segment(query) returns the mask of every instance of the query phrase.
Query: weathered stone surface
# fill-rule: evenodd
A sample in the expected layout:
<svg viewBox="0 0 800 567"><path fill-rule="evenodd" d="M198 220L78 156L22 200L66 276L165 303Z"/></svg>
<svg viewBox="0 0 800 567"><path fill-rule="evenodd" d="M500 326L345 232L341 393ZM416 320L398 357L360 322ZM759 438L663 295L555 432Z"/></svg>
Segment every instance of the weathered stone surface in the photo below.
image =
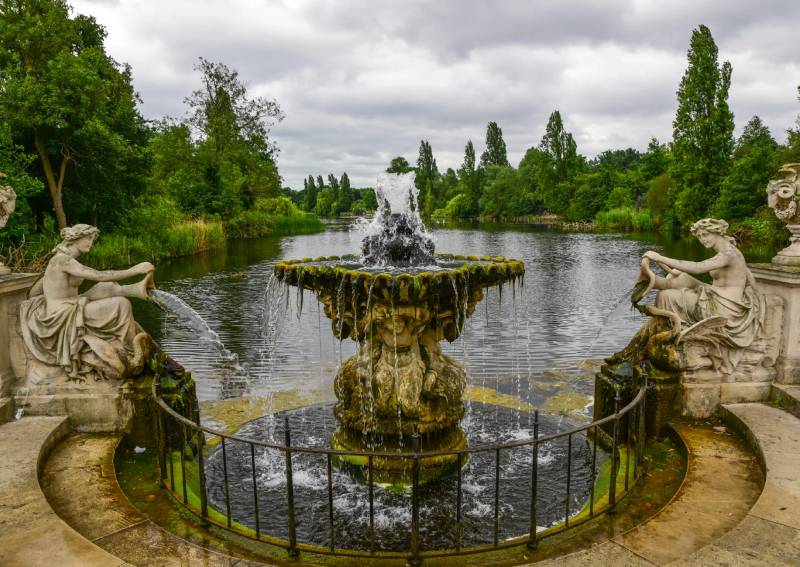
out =
<svg viewBox="0 0 800 567"><path fill-rule="evenodd" d="M30 417L4 424L0 428L0 480L0 565L7 567L48 567L55 565L66 567L104 566L115 567L124 563L91 543L62 521L51 508L39 486L38 473L40 458L46 459L53 445L66 434L66 419L49 417L39 418Z"/></svg>
<svg viewBox="0 0 800 567"><path fill-rule="evenodd" d="M768 204L773 210L777 218L786 224L792 235L790 239L790 245L778 253L772 260L772 264L787 266L800 266L800 163L784 164L779 171L784 174L782 179L769 181L767 188Z"/></svg>
<svg viewBox="0 0 800 567"><path fill-rule="evenodd" d="M88 539L93 540L146 520L129 502L116 485L113 457L119 436L97 436L81 434L69 438L57 446L45 464L42 479L42 488L49 502L63 520Z"/></svg>
<svg viewBox="0 0 800 567"><path fill-rule="evenodd" d="M777 372L776 381L785 384L800 384L800 267L786 267L769 264L754 264L750 267L760 289L765 293L783 298L783 317L779 320L781 324L780 339L780 345L775 366Z"/></svg>
<svg viewBox="0 0 800 567"><path fill-rule="evenodd" d="M195 545L172 535L150 522L145 522L96 540L97 544L115 556L122 558L139 567L183 567L187 566L210 567L226 567L239 565L239 559L219 553L209 549Z"/></svg>
<svg viewBox="0 0 800 567"><path fill-rule="evenodd" d="M622 546L611 542L605 542L579 552L530 564L525 567L574 567L597 566L634 567L650 567L654 564Z"/></svg>
<svg viewBox="0 0 800 567"><path fill-rule="evenodd" d="M18 304L25 299L28 290L38 278L39 274L14 274L0 277L0 329L0 398L10 396L18 374L15 367L15 355L20 353L21 340L15 331L18 323Z"/></svg>
<svg viewBox="0 0 800 567"><path fill-rule="evenodd" d="M663 565L689 555L710 544L736 526L745 516L758 497L761 485L761 476L754 457L732 432L718 432L710 428L675 425L676 429L686 444L689 454L687 474L679 492L669 505L651 520L614 539L619 544L657 565Z"/></svg>

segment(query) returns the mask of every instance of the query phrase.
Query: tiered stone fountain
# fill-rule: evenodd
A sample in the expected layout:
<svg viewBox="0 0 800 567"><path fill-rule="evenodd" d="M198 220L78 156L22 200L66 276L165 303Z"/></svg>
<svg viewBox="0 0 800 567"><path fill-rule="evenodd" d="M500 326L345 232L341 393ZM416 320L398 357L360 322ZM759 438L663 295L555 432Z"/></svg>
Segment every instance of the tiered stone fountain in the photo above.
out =
<svg viewBox="0 0 800 567"><path fill-rule="evenodd" d="M358 353L342 363L335 380L337 403L334 411L340 427L331 441L335 448L353 451L375 450L409 452L416 446L423 452L460 449L466 447L466 437L458 425L464 414L462 398L466 382L463 364L442 352L440 341L456 341L487 287L512 283L524 274L523 262L499 257L434 254L434 244L420 219L413 173L381 176L376 189L379 207L362 243L362 256L322 257L278 262L274 272L281 281L315 293L332 325L333 334L341 340L349 338L358 343ZM405 478L408 459L374 459L373 466L382 480L393 481ZM456 461L456 455L422 458L425 479L437 476ZM364 459L353 458L350 464L363 465Z"/></svg>

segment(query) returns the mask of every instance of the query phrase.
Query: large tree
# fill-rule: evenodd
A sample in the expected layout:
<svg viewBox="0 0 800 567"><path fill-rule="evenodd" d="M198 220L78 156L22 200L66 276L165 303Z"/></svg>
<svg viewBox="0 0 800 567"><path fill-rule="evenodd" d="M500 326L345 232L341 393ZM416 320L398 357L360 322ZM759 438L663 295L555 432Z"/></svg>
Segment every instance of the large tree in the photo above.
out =
<svg viewBox="0 0 800 567"><path fill-rule="evenodd" d="M397 156L391 160L389 167L386 170L387 173L405 173L409 172L413 170L406 158L402 156Z"/></svg>
<svg viewBox="0 0 800 567"><path fill-rule="evenodd" d="M461 191L467 196L468 210L470 215L478 215L480 211L480 200L482 188L481 184L482 170L476 167L476 156L474 146L471 140L468 140L465 149L464 159L458 171L459 183L461 187Z"/></svg>
<svg viewBox="0 0 800 567"><path fill-rule="evenodd" d="M560 213L566 209L573 192L570 182L581 169L581 159L577 153L577 146L571 133L565 130L562 118L559 110L554 110L549 117L545 132L541 140L539 147L540 154L534 157L544 158L543 163L537 168L539 191L538 197L551 212Z"/></svg>
<svg viewBox="0 0 800 567"><path fill-rule="evenodd" d="M494 165L506 167L510 165L507 158L507 152L501 129L496 122L489 122L487 126L485 142L486 148L481 156L481 166L485 167Z"/></svg>
<svg viewBox="0 0 800 567"><path fill-rule="evenodd" d="M219 158L228 147L242 140L266 155L272 156L277 150L277 146L268 138L271 126L285 118L276 100L263 97L249 97L246 84L239 78L238 72L221 63L216 63L200 57L194 69L201 73L202 86L185 99L190 109L189 122L201 136L211 141L214 146L215 155Z"/></svg>
<svg viewBox="0 0 800 567"><path fill-rule="evenodd" d="M723 180L719 197L714 207L714 214L730 221L740 220L753 215L758 207L766 204L767 199L765 188L773 172L773 165L776 143L769 130L758 116L753 116L737 141L730 172Z"/></svg>
<svg viewBox="0 0 800 567"><path fill-rule="evenodd" d="M436 206L438 199L437 193L439 173L437 164L432 151L430 143L426 140L421 140L418 153L415 182L421 198L420 208L427 213L431 213Z"/></svg>
<svg viewBox="0 0 800 567"><path fill-rule="evenodd" d="M53 212L60 227L67 225L65 204L79 216L91 215L87 220L103 223L123 213L132 199L144 186L146 132L136 106L137 98L132 88L130 69L117 63L106 54L104 48L105 30L91 17L80 15L72 17L67 3L62 0L0 0L0 119L12 129L14 141L38 156L41 175L50 193Z"/></svg>
<svg viewBox="0 0 800 567"><path fill-rule="evenodd" d="M728 98L732 69L729 62L718 64L718 49L708 27L702 25L692 32L688 54L688 65L677 92L678 107L673 124L672 161L670 171L673 182L673 188L670 199L675 211L677 223L684 226L708 214L720 192L722 182L729 170L731 157L734 147L733 131L734 127L733 115L728 106Z"/></svg>

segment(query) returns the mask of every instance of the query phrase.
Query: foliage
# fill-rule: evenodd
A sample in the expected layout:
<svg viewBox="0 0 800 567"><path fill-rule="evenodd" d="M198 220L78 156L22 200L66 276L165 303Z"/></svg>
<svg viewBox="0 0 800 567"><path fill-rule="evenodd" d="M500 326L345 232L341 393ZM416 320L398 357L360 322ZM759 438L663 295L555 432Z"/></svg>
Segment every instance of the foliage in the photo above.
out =
<svg viewBox="0 0 800 567"><path fill-rule="evenodd" d="M463 218L469 216L470 212L470 204L469 197L465 194L462 193L455 196L447 203L446 207L435 211L432 216L436 218Z"/></svg>
<svg viewBox="0 0 800 567"><path fill-rule="evenodd" d="M765 188L772 174L776 144L767 127L763 124L758 116L754 116L747 125L737 142L730 173L723 181L720 195L715 204L713 214L729 221L741 220L751 215L758 208L765 205L767 200Z"/></svg>
<svg viewBox="0 0 800 567"><path fill-rule="evenodd" d="M729 62L718 65L718 50L710 31L706 26L702 25L692 33L688 55L688 66L678 89L678 107L673 124L672 161L670 172L673 182L673 190L670 196L670 204L675 213L675 219L680 226L685 226L706 215L711 209L721 189L723 179L730 169L730 159L734 145L732 133L734 128L733 116L727 102L732 70Z"/></svg>
<svg viewBox="0 0 800 567"><path fill-rule="evenodd" d="M620 207L611 210L599 212L595 218L595 223L598 227L622 230L633 230L639 232L653 231L657 226L651 212L646 209L635 209L631 207Z"/></svg>
<svg viewBox="0 0 800 567"><path fill-rule="evenodd" d="M0 185L11 186L17 196L13 218L4 229L0 238L0 245L10 245L21 240L26 235L31 235L35 230L35 214L28 201L41 193L44 187L42 182L28 173L31 164L37 158L33 155L26 153L23 147L13 142L10 130L6 125L0 125L0 171L5 177L0 178Z"/></svg>
<svg viewBox="0 0 800 567"><path fill-rule="evenodd" d="M485 142L486 148L481 157L481 167L496 166L504 167L509 166L505 141L502 136L502 129L498 126L496 122L489 122L487 126Z"/></svg>
<svg viewBox="0 0 800 567"><path fill-rule="evenodd" d="M132 86L130 67L117 63L106 54L104 44L106 32L92 17L80 15L71 17L69 6L62 0L0 0L0 121L11 129L13 143L22 146L24 153L38 155L35 176L44 182L50 193L51 203L31 202L38 217L53 209L59 227L67 226L67 215L107 227L114 224L128 205L143 191L147 163L145 150L146 134L143 121L136 107L137 99Z"/></svg>
<svg viewBox="0 0 800 567"><path fill-rule="evenodd" d="M413 169L408 162L403 156L397 156L391 160L390 165L386 170L387 173L406 173L412 171Z"/></svg>

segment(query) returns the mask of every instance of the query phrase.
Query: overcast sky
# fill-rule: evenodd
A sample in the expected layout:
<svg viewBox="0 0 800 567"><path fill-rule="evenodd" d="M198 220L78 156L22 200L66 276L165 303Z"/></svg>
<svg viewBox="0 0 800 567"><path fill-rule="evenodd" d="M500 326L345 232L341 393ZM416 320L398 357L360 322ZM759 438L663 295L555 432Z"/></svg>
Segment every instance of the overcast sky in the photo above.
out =
<svg viewBox="0 0 800 567"><path fill-rule="evenodd" d="M482 1L450 0L412 1L340 0L324 2L289 0L72 0L76 12L93 15L108 29L107 50L116 60L130 63L145 118L182 117L185 112L184 97L199 86L199 75L192 68L200 56L238 70L252 94L276 98L287 118L271 130L280 150L278 165L285 184L298 189L308 174L348 173L354 186L371 185L393 156L402 155L414 163L421 138L429 140L441 171L460 164L468 138L482 151L487 121L497 121L503 131L511 163L516 166L526 149L539 143L551 110L559 109L582 154L591 157L604 150L631 147L643 150L652 136L669 141L676 105L675 93L686 66L686 52L692 30L702 23L710 27L722 59L734 66L730 99L738 134L752 115L758 114L780 142L800 111L796 89L800 81L800 7L797 0L724 0Z"/></svg>

